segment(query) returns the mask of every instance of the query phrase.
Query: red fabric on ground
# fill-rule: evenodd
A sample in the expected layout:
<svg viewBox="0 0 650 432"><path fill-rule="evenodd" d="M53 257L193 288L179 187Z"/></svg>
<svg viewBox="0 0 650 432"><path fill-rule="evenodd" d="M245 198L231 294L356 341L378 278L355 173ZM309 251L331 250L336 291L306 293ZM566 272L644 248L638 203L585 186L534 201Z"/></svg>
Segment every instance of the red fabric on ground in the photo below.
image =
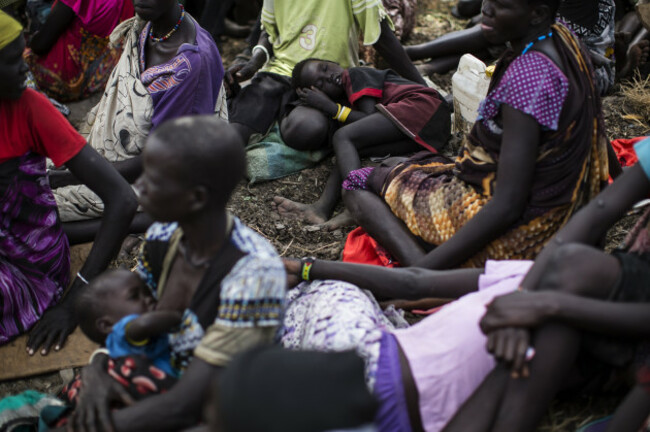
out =
<svg viewBox="0 0 650 432"><path fill-rule="evenodd" d="M345 262L376 265L392 268L400 266L398 262L394 260L388 251L381 246L359 226L348 235L343 251L343 256L342 260Z"/></svg>
<svg viewBox="0 0 650 432"><path fill-rule="evenodd" d="M635 151L634 150L634 144L646 138L645 136L643 137L638 137L630 139L615 139L611 143L614 150L622 167L631 166L637 163L638 159Z"/></svg>

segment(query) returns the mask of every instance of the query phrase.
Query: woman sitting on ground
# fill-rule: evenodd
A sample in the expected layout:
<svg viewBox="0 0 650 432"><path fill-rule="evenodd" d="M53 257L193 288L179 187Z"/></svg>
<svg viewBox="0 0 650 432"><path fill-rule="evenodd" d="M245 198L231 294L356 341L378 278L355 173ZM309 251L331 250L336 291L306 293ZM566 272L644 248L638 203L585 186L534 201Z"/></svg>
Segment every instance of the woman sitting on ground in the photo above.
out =
<svg viewBox="0 0 650 432"><path fill-rule="evenodd" d="M42 345L42 354L46 354L52 347L59 350L68 334L77 326L73 311L74 300L87 280L104 270L118 251L137 206L135 196L123 178L93 150L44 96L23 86L28 69L22 57L25 44L21 26L12 18L0 10L0 193L3 218L0 227L1 249L0 258L0 302L4 306L0 315L0 344L4 344L37 324L28 341L28 350L31 355ZM65 164L79 180L94 190L105 204L106 217L94 238L94 244L82 269L72 280L71 291L59 302L71 279L68 240L64 233L68 228L67 224L61 225L56 204L49 185L45 162L47 156L58 166Z"/></svg>
<svg viewBox="0 0 650 432"><path fill-rule="evenodd" d="M281 260L268 241L228 213L226 206L233 191L243 177L246 162L243 142L232 125L211 116L191 116L166 122L150 136L143 154L144 170L136 184L140 203L146 212L157 222L148 229L138 260L137 273L157 300L157 309L177 311L184 315L182 322L169 338L172 365L185 370L177 383L167 393L157 394L123 409L113 410L115 399L130 401L123 384L138 386L141 377L112 367L106 354L97 354L83 371L77 406L71 420L75 430L155 431L162 430L181 430L199 423L201 408L212 378L226 366L234 355L253 346L272 342L283 315L286 280ZM143 367L144 375L154 374L149 367Z"/></svg>
<svg viewBox="0 0 650 432"><path fill-rule="evenodd" d="M597 194L608 177L607 142L604 132L599 98L595 89L588 57L581 50L578 42L564 26L553 24L559 0L518 0L507 10L500 2L489 0L483 2L483 34L494 43L509 40L512 46L497 65L488 95L479 109L479 117L454 162L429 153L419 154L397 166L353 171L348 177L348 190L344 191L344 202L358 223L402 264L438 269L466 266L482 267L487 259L532 259L573 213Z"/></svg>
<svg viewBox="0 0 650 432"><path fill-rule="evenodd" d="M186 115L219 113L222 117L227 115L225 108L225 93L221 93L224 71L219 52L212 38L183 8L176 0L143 0L137 2L135 9L137 16L119 26L111 35L112 40L124 39L124 51L110 78L103 96L98 105L94 107L80 128L80 132L88 138L88 142L122 174L132 184L142 171L141 153L145 145L145 138L164 121ZM75 185L74 179L66 172L57 174L55 195L63 220L83 220L101 217L103 210L95 195L86 188ZM80 241L93 234L90 227L87 232L78 232ZM141 233L147 225L138 227Z"/></svg>
<svg viewBox="0 0 650 432"><path fill-rule="evenodd" d="M615 0L586 1L582 0L562 0L556 18L578 36L587 49L594 67L596 86L600 95L604 95L612 88L615 79L627 76L638 66L640 61L646 62L648 51L648 41L638 44L636 40L631 45L638 45L634 51L639 53L629 57L625 55L627 47L614 55L615 40L614 36L615 16ZM462 54L470 53L486 61L492 61L503 53L506 46L502 43L494 43L485 37L479 24L470 28L450 33L431 41L416 45L406 46L405 50L412 60L430 59L418 68L423 74L430 76L435 73L444 74L457 67ZM458 3L476 3L475 0L462 1ZM615 72L614 63L615 56L617 65ZM644 52L645 59L640 58Z"/></svg>
<svg viewBox="0 0 650 432"><path fill-rule="evenodd" d="M326 116L337 120L341 125L332 138L332 145L336 154L337 167L331 173L322 196L316 203L309 205L302 204L280 197L274 199L275 207L282 217L299 218L311 223L323 223L329 219L340 198L342 180L352 171L361 168L360 153L365 156L399 155L413 152L423 148L436 154L446 143L450 134L450 111L448 105L436 90L403 78L391 70L380 70L364 67L344 69L336 63L324 60L308 59L300 62L293 68L292 85L305 105L323 112ZM337 229L338 223L334 219L327 224L330 229Z"/></svg>
<svg viewBox="0 0 650 432"><path fill-rule="evenodd" d="M109 45L108 37L119 23L133 16L133 6L131 0L57 0L52 7L50 14L40 30L33 35L29 43L29 49L25 53L25 58L39 88L51 97L64 102L80 100L104 89L109 76L119 58L120 50Z"/></svg>

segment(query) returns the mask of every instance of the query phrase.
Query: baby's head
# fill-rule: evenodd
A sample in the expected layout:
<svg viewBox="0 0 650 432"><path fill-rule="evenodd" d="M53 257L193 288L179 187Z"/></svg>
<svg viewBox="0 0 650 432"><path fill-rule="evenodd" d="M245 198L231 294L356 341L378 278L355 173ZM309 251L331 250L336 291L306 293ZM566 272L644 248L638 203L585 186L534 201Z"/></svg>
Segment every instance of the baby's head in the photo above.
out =
<svg viewBox="0 0 650 432"><path fill-rule="evenodd" d="M292 85L294 89L315 87L322 91L333 100L342 99L345 95L342 83L342 74L344 70L339 64L330 61L310 58L297 63L292 72Z"/></svg>
<svg viewBox="0 0 650 432"><path fill-rule="evenodd" d="M82 290L76 301L76 314L81 328L88 338L97 343L103 344L113 325L126 316L133 314L142 314L152 310L155 302L149 290L141 279L136 274L124 269L108 270L92 280L89 285Z"/></svg>

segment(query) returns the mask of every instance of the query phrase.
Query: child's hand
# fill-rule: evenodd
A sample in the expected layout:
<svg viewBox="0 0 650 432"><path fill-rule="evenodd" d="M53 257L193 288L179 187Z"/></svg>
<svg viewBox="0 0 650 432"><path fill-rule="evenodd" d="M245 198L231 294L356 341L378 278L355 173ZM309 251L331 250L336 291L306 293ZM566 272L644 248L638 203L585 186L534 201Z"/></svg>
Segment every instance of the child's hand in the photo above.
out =
<svg viewBox="0 0 650 432"><path fill-rule="evenodd" d="M330 117L333 117L337 112L337 104L330 99L324 92L312 86L311 88L305 88L297 89L296 91L298 95L304 103L323 112Z"/></svg>

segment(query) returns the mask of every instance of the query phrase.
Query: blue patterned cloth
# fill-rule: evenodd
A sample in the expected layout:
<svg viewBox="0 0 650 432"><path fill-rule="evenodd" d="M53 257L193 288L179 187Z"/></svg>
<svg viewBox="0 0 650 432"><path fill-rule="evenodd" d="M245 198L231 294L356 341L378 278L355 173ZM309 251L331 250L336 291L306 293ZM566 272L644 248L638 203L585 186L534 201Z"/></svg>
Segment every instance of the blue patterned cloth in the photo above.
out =
<svg viewBox="0 0 650 432"><path fill-rule="evenodd" d="M111 332L106 339L106 347L109 351L110 357L114 358L132 355L141 355L146 357L152 361L154 365L168 374L175 377L179 376L179 371L171 366L170 359L170 347L168 338L166 334L152 339L141 345L135 345L129 342L126 336L126 328L129 323L139 316L135 314L131 314L123 318L114 325Z"/></svg>

